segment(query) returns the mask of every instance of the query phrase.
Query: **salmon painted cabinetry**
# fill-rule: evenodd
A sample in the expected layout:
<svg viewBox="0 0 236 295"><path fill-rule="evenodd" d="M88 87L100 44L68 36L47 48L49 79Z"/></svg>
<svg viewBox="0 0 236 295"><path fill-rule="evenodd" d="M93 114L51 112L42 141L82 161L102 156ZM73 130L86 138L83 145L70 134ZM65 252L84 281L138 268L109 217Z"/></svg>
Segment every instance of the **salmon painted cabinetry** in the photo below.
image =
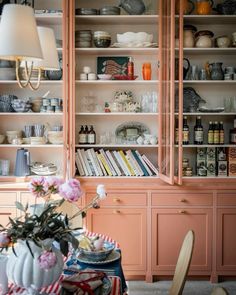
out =
<svg viewBox="0 0 236 295"><path fill-rule="evenodd" d="M236 242L235 234L234 234L236 226L236 196L235 192L231 192L227 193L226 192L222 192L217 195L217 225L216 229L217 235L217 272L221 275L230 275L235 273L236 267L236 256L235 252Z"/></svg>
<svg viewBox="0 0 236 295"><path fill-rule="evenodd" d="M146 276L147 246L147 197L146 193L136 192L128 192L112 191L107 199L101 202L101 208L98 210L92 210L88 212L87 219L87 225L90 231L106 234L116 240L120 245L121 249L125 249L122 253L122 264L127 275L139 275ZM87 193L86 198L87 203L92 198L93 194Z"/></svg>
<svg viewBox="0 0 236 295"><path fill-rule="evenodd" d="M4 226L6 226L9 221L9 217L11 218L15 218L17 214L17 211L15 206L15 202L17 199L17 192L1 191L0 194L0 224Z"/></svg>

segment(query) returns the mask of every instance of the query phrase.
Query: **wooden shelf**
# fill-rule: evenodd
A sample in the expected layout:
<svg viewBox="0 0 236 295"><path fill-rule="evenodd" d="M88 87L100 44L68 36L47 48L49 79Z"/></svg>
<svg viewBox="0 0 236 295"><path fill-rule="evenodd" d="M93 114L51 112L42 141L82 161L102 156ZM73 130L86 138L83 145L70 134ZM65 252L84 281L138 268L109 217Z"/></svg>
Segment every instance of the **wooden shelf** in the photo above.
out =
<svg viewBox="0 0 236 295"><path fill-rule="evenodd" d="M113 112L109 113L86 113L78 112L74 114L77 116L109 116L107 117L112 116L110 117L115 116L156 116L159 114L157 113L121 113L123 112L114 113L116 112L112 113Z"/></svg>
<svg viewBox="0 0 236 295"><path fill-rule="evenodd" d="M76 23L82 25L80 24L84 24L109 25L138 25L144 25L148 24L153 25L157 24L159 16L157 15L93 15L95 16L91 15L86 16L76 15L75 18Z"/></svg>
<svg viewBox="0 0 236 295"><path fill-rule="evenodd" d="M0 148L60 148L64 147L63 144L45 144L39 145L23 144L19 145L9 144L0 144Z"/></svg>
<svg viewBox="0 0 236 295"><path fill-rule="evenodd" d="M76 144L75 147L80 148L156 148L159 146L157 145L148 145L130 144L97 144L93 145L89 144Z"/></svg>
<svg viewBox="0 0 236 295"><path fill-rule="evenodd" d="M45 13L41 14L35 14L35 16L37 24L44 25L52 25L50 26L57 25L62 25L62 13Z"/></svg>
<svg viewBox="0 0 236 295"><path fill-rule="evenodd" d="M61 85L63 84L63 80L41 80L40 85L49 85L47 84L51 85L50 84L54 85L52 84L58 85L56 84ZM0 80L0 84L18 84L17 80ZM38 81L32 81L33 84L37 82Z"/></svg>
<svg viewBox="0 0 236 295"><path fill-rule="evenodd" d="M10 112L12 113L0 113L0 116L50 116L55 117L59 116L59 117L63 116L63 113L43 113L37 112L39 113L29 112L23 113L17 112L19 113L15 112L16 113L12 112Z"/></svg>
<svg viewBox="0 0 236 295"><path fill-rule="evenodd" d="M183 113L183 115L188 116L235 116L236 114L236 113L230 113L222 112L218 112L214 113L212 112L206 113L208 112L200 113L202 112L198 112L194 113ZM177 116L180 114L176 113L174 114Z"/></svg>
<svg viewBox="0 0 236 295"><path fill-rule="evenodd" d="M184 48L183 51L186 54L197 55L208 54L212 54L231 55L236 55L236 48L230 47L232 48ZM176 51L179 51L179 49L176 49Z"/></svg>
<svg viewBox="0 0 236 295"><path fill-rule="evenodd" d="M159 83L159 80L76 80L75 83L81 85L118 85L124 84L135 85L156 85L156 87Z"/></svg>
<svg viewBox="0 0 236 295"><path fill-rule="evenodd" d="M118 179L159 179L159 176L155 175L157 176L80 176L76 175L76 178L85 180L88 179L88 180L91 179L115 179L113 178Z"/></svg>
<svg viewBox="0 0 236 295"><path fill-rule="evenodd" d="M216 24L223 25L229 25L236 24L236 15L185 15L184 17L184 21L186 21L192 24L198 24L198 25L202 24L206 25L207 24L218 25Z"/></svg>
<svg viewBox="0 0 236 295"><path fill-rule="evenodd" d="M200 145L191 144L187 145L182 145L183 148L210 148L208 147L212 148L225 147L225 148L232 147L236 147L236 144L229 144L219 145L221 144L217 145L212 145L206 144ZM179 145L175 145L175 147L179 147Z"/></svg>
<svg viewBox="0 0 236 295"><path fill-rule="evenodd" d="M103 55L107 54L112 55L112 54L119 55L124 55L122 54L131 55L154 55L158 54L158 48L75 48L75 52L78 54L83 55Z"/></svg>
<svg viewBox="0 0 236 295"><path fill-rule="evenodd" d="M236 80L183 80L183 83L186 84L192 84L209 85L213 84L218 85L225 85L229 84L232 85L236 85ZM175 83L179 83L179 81L175 81Z"/></svg>

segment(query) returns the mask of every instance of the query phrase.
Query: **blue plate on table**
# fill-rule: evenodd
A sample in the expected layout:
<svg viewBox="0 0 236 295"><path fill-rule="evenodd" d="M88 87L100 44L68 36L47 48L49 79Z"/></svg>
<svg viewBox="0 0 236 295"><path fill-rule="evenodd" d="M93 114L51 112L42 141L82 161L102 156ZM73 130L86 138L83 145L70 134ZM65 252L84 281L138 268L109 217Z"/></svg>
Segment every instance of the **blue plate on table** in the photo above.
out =
<svg viewBox="0 0 236 295"><path fill-rule="evenodd" d="M101 261L94 261L90 259L82 253L80 253L77 257L78 261L84 263L88 264L95 265L107 264L115 261L119 259L120 259L120 253L114 250L103 260Z"/></svg>

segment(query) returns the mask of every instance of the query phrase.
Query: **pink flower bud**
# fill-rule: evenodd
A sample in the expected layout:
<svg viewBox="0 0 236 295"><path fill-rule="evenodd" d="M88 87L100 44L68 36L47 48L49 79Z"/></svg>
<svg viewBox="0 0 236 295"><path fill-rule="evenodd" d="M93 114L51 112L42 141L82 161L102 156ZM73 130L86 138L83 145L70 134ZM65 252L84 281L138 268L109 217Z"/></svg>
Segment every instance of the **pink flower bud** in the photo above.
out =
<svg viewBox="0 0 236 295"><path fill-rule="evenodd" d="M11 240L9 236L8 237L7 233L0 233L0 247L6 247L10 244Z"/></svg>
<svg viewBox="0 0 236 295"><path fill-rule="evenodd" d="M49 251L45 251L38 257L38 261L40 268L48 270L56 265L57 259L57 258L54 252Z"/></svg>

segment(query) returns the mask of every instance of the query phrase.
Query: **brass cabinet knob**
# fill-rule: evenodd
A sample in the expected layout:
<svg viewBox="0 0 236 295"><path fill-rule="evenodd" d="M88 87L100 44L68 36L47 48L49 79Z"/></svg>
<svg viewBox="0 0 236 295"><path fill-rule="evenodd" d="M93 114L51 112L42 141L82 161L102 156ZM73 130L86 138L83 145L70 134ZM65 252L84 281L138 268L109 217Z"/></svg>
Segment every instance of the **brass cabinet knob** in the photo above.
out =
<svg viewBox="0 0 236 295"><path fill-rule="evenodd" d="M113 202L115 203L119 203L121 200L118 198L113 198Z"/></svg>
<svg viewBox="0 0 236 295"><path fill-rule="evenodd" d="M188 213L184 210L179 210L178 213L183 214L185 214Z"/></svg>
<svg viewBox="0 0 236 295"><path fill-rule="evenodd" d="M120 214L122 212L119 210L113 210L113 214Z"/></svg>

